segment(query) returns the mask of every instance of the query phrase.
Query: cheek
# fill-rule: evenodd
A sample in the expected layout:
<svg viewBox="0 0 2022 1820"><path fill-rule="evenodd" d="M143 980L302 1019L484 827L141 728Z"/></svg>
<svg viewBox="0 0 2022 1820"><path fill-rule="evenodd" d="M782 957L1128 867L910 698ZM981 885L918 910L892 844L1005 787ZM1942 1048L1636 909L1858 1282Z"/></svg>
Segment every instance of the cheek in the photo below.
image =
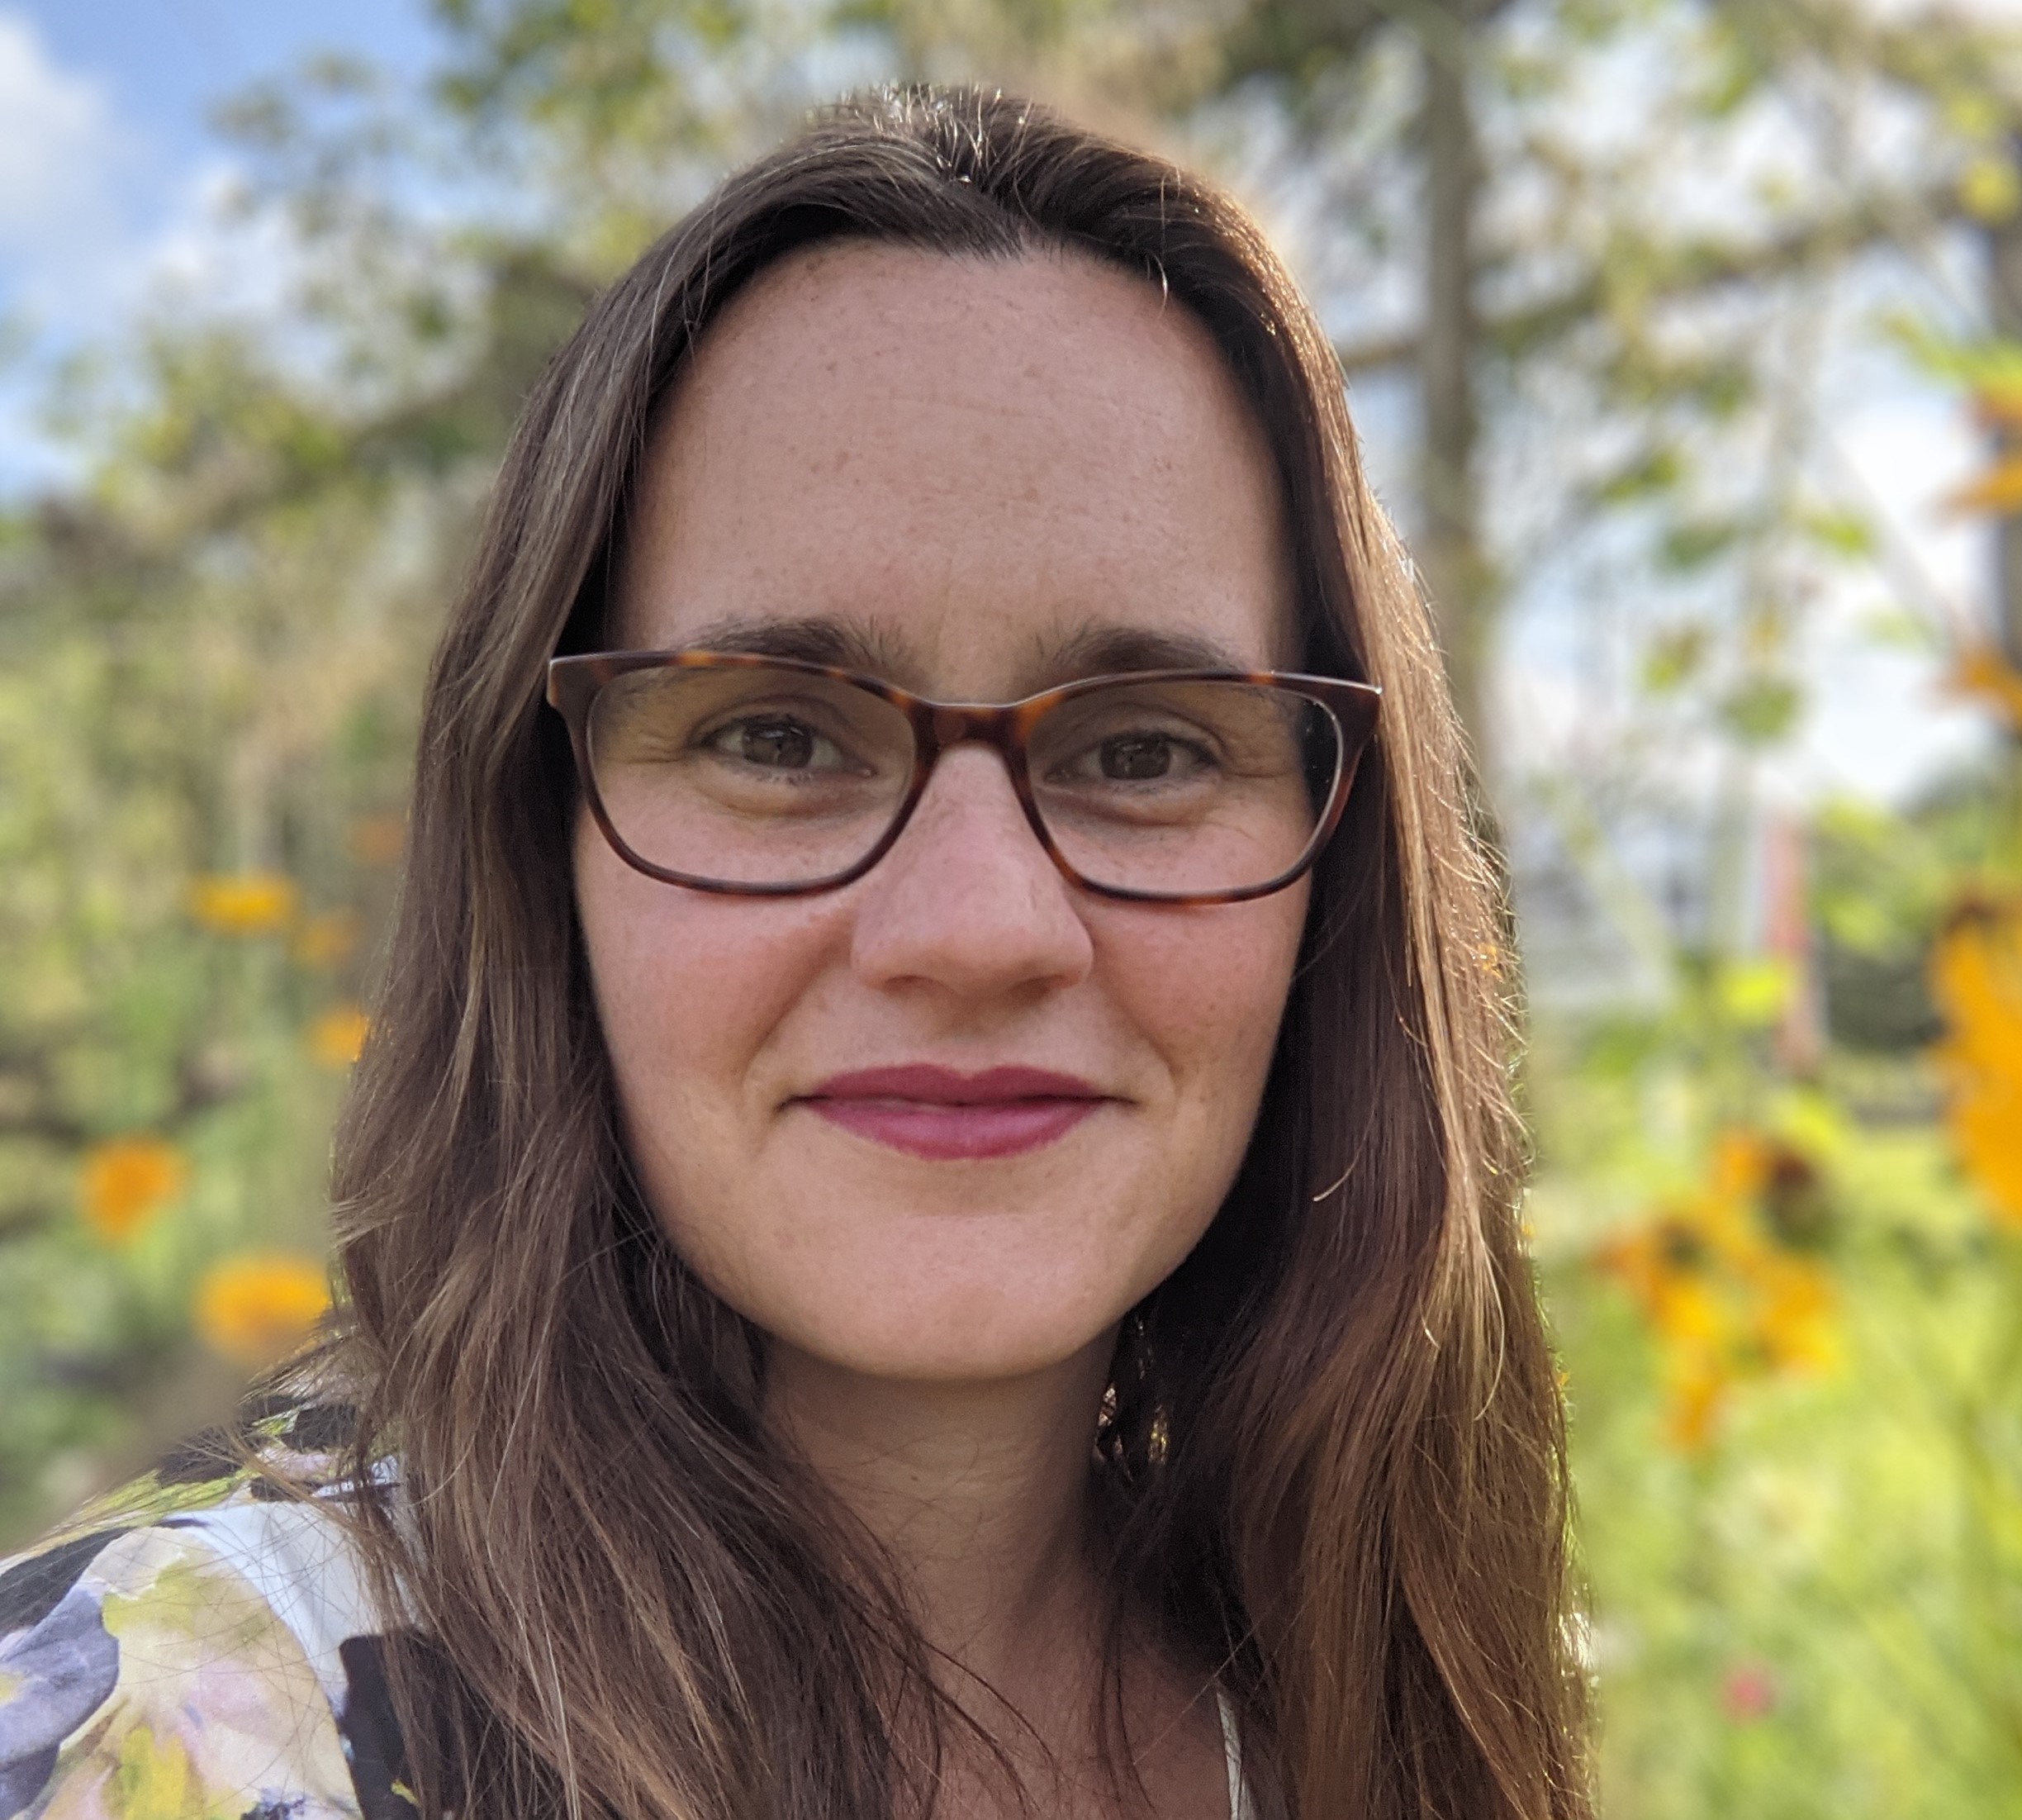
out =
<svg viewBox="0 0 2022 1820"><path fill-rule="evenodd" d="M577 894L599 1015L632 1157L657 1206L667 1207L676 1160L728 1142L741 1121L756 1057L824 964L833 944L815 901L773 904L691 892L665 886L624 866L591 826L577 843Z"/></svg>
<svg viewBox="0 0 2022 1820"><path fill-rule="evenodd" d="M1139 1247L1123 1306L1147 1293L1185 1257L1218 1211L1248 1150L1297 961L1304 926L1308 887L1301 885L1251 904L1151 914L1120 905L1098 931L1102 973L1117 1012L1160 1062L1165 1093L1148 1124L1149 1150L1138 1159L1141 1173L1130 1196L1139 1225Z"/></svg>
<svg viewBox="0 0 2022 1820"><path fill-rule="evenodd" d="M1177 1099L1214 1110L1208 1124L1222 1137L1232 1120L1246 1133L1275 1043L1299 949L1308 891L1305 882L1255 903L1148 914L1127 907L1099 934L1104 969L1120 1010L1163 1058Z"/></svg>

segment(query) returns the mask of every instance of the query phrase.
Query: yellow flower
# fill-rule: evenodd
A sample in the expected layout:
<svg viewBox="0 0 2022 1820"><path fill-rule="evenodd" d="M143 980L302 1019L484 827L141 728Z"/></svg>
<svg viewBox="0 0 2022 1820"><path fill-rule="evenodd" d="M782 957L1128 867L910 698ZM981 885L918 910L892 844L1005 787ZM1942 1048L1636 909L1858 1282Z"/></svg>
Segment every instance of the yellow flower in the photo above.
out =
<svg viewBox="0 0 2022 1820"><path fill-rule="evenodd" d="M1934 949L1931 974L1934 993L1948 1023L1947 1037L1935 1053L1948 1078L1947 1127L1962 1164L2001 1223L2022 1229L2022 916L2016 905L1972 905L1955 916Z"/></svg>
<svg viewBox="0 0 2022 1820"><path fill-rule="evenodd" d="M1830 1283L1821 1267L1813 1260L1768 1254L1757 1261L1754 1271L1759 1297L1754 1336L1763 1349L1764 1363L1770 1371L1825 1370L1837 1361L1838 1343Z"/></svg>
<svg viewBox="0 0 2022 1820"><path fill-rule="evenodd" d="M1723 1133L1715 1143L1703 1187L1664 1207L1598 1249L1595 1262L1621 1282L1649 1324L1662 1353L1668 1439L1681 1451L1697 1452L1710 1443L1739 1384L1766 1374L1820 1368L1835 1359L1835 1301L1830 1278L1814 1252L1830 1232L1830 1209L1816 1170L1801 1153L1764 1133L1741 1129Z"/></svg>
<svg viewBox="0 0 2022 1820"><path fill-rule="evenodd" d="M206 876L196 881L190 891L191 912L197 922L216 933L235 936L256 936L279 932L291 925L296 916L299 895L295 881L281 874L251 872Z"/></svg>
<svg viewBox="0 0 2022 1820"><path fill-rule="evenodd" d="M304 1257L280 1253L244 1253L225 1258L211 1266L198 1284L194 1311L197 1328L205 1344L243 1366L260 1366L276 1361L306 1338L330 1304L326 1277L322 1266Z"/></svg>
<svg viewBox="0 0 2022 1820"><path fill-rule="evenodd" d="M2022 1100L2010 1086L2006 1090L1957 1091L1948 1107L1947 1126L1958 1157L2001 1224L2022 1228Z"/></svg>
<svg viewBox="0 0 2022 1820"><path fill-rule="evenodd" d="M96 1145L85 1157L80 1186L80 1212L86 1223L104 1239L115 1243L128 1238L184 1190L188 1179L188 1165L179 1150L164 1140L151 1136L133 1136Z"/></svg>
<svg viewBox="0 0 2022 1820"><path fill-rule="evenodd" d="M1688 1454L1703 1452L1712 1440L1731 1398L1734 1381L1715 1356L1706 1355L1688 1359L1670 1374L1665 1416L1665 1437L1675 1450Z"/></svg>
<svg viewBox="0 0 2022 1820"><path fill-rule="evenodd" d="M1696 1350L1721 1351L1729 1342L1734 1323L1733 1312L1722 1292L1723 1285L1699 1275L1670 1276L1659 1285L1647 1310L1653 1328L1674 1347Z"/></svg>
<svg viewBox="0 0 2022 1820"><path fill-rule="evenodd" d="M368 1030L368 1019L355 1005L342 1005L331 1007L316 1019L307 1034L311 1053L318 1062L332 1068L345 1069L357 1062Z"/></svg>
<svg viewBox="0 0 2022 1820"><path fill-rule="evenodd" d="M333 966L344 959L356 945L358 930L358 913L346 908L317 914L306 919L295 936L292 948L296 958L306 966L319 967Z"/></svg>

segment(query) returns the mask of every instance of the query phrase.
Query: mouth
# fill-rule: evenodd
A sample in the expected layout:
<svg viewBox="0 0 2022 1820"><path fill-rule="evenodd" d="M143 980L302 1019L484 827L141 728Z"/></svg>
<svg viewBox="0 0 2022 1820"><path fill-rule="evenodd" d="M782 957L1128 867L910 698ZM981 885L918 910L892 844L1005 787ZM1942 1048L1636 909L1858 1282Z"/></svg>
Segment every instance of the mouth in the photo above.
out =
<svg viewBox="0 0 2022 1820"><path fill-rule="evenodd" d="M1056 1142L1102 1106L1119 1102L1086 1081L1069 1075L1023 1067L1000 1067L971 1075L928 1064L861 1070L834 1076L793 1101L846 1130L898 1151L929 1160L972 1160L1006 1157L1037 1149Z"/></svg>

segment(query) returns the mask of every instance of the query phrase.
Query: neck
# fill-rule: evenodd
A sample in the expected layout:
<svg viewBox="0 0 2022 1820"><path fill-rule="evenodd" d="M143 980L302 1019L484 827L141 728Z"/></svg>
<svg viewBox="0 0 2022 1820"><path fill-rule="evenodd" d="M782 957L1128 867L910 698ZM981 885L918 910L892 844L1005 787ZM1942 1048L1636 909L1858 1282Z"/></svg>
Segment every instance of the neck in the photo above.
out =
<svg viewBox="0 0 2022 1820"><path fill-rule="evenodd" d="M886 1551L900 1571L926 1642L1009 1696L1036 1677L1058 1675L1063 1657L1085 1660L1104 1614L1085 1547L1085 1517L1093 1438L1113 1341L1108 1334L1071 1360L1023 1377L965 1384L870 1379L779 1345L767 1358L765 1417Z"/></svg>

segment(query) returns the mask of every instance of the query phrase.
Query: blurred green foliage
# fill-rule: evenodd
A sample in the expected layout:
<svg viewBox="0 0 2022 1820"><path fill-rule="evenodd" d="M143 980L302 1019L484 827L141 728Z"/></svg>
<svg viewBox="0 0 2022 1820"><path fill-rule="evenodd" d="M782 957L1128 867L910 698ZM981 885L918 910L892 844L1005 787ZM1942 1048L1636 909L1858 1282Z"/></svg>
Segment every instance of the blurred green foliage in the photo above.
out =
<svg viewBox="0 0 2022 1820"><path fill-rule="evenodd" d="M1617 715L1554 763L1483 744L1488 786L1516 851L1541 843L1573 882L1573 992L1542 961L1521 1085L1538 1153L1528 1217L1569 1379L1607 1813L1621 1818L2006 1815L2022 1792L2022 957L2014 739L1908 811L1829 803L1769 840L1763 772L1808 712L1807 626L1822 596L1865 588L1887 639L1948 649L1998 725L2022 700L2015 662L1938 600L1837 463L1820 349L1877 295L1895 300L1866 342L1911 349L1932 383L1997 403L2020 360L2000 297L1957 307L1958 253L2001 248L2017 206L2018 45L1998 24L1806 0L1464 0L1403 8L1303 0L435 0L448 58L420 84L327 59L224 105L248 171L244 206L290 249L283 301L244 317L163 314L50 401L87 459L78 486L0 512L0 1533L21 1535L229 1398L245 1366L300 1324L305 1291L284 1266L320 1254L326 1142L396 875L406 768L425 661L518 400L590 295L720 171L848 82L977 74L1032 88L1227 172L1281 232L1361 386L1427 366L1437 311L1389 310L1432 282L1422 174L1435 62L1460 67L1476 158L1462 323L1479 472L1460 611L1489 653L1544 590L1575 620ZM1520 889L1518 913L1542 955L1549 914ZM2005 509L2001 430L1984 507ZM2017 1093L2011 1169L1998 1108Z"/></svg>

